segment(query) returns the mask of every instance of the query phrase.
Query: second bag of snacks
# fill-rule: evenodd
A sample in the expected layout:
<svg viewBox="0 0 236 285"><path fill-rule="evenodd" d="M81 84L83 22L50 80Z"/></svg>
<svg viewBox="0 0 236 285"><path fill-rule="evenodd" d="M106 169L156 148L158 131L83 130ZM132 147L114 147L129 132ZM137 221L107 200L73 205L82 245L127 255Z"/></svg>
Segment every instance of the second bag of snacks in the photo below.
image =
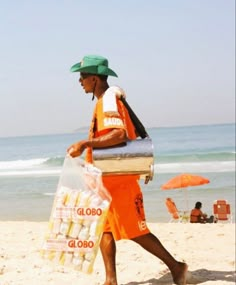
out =
<svg viewBox="0 0 236 285"><path fill-rule="evenodd" d="M93 266L98 250L104 224L110 204L111 198L109 194L102 184L101 171L90 164L88 164L79 158L73 158L68 155L65 158L54 201L49 221L49 225L42 248L42 254L43 258L49 259L59 264L73 267L77 270L90 274L93 270Z"/></svg>

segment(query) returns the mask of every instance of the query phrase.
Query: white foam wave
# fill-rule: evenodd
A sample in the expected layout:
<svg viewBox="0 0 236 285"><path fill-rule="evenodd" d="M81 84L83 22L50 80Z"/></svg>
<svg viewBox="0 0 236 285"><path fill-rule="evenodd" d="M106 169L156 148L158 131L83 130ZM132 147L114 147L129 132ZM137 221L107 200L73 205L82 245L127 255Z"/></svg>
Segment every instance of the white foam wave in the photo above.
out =
<svg viewBox="0 0 236 285"><path fill-rule="evenodd" d="M235 172L235 161L216 161L214 162L195 162L171 163L155 164L155 173L165 173L196 172L200 173L209 172ZM8 168L7 164L1 165L0 161L0 177L21 176L59 176L61 172L61 168L33 168L32 164L37 167L48 159L31 159L33 160L20 161L9 162Z"/></svg>
<svg viewBox="0 0 236 285"><path fill-rule="evenodd" d="M213 161L209 162L202 162L196 163L198 162L190 163L177 163L159 164L155 164L155 173L165 173L194 172L204 173L205 172L235 172L235 162L233 161Z"/></svg>
<svg viewBox="0 0 236 285"><path fill-rule="evenodd" d="M33 176L51 176L60 175L61 171L61 169L56 169L44 170L40 169L42 170L34 170L24 171L26 170L18 171L8 171L0 172L0 176Z"/></svg>
<svg viewBox="0 0 236 285"><path fill-rule="evenodd" d="M0 170L4 170L15 169L13 170L20 169L28 169L33 167L38 166L42 164L48 160L48 158L37 158L35 159L24 160L6 161L0 161Z"/></svg>

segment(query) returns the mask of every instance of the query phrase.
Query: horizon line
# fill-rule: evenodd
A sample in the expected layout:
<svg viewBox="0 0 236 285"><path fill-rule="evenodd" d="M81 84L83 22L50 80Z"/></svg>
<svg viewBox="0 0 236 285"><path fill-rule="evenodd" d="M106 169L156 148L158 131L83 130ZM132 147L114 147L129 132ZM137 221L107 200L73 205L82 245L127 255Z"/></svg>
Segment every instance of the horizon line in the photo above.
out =
<svg viewBox="0 0 236 285"><path fill-rule="evenodd" d="M72 131L64 132L56 133L58 132L52 133L48 133L34 134L16 135L0 136L0 139L11 138L27 137L40 136L50 136L61 135L74 134L82 132L82 131L85 132L85 130L89 130L89 126L82 126L84 127L80 127ZM196 127L203 127L212 126L229 125L236 124L236 122L229 122L227 123L216 123L208 124L210 123L203 124L185 125L167 126L158 126L146 127L146 129L151 129L158 128L156 129L171 128L177 128Z"/></svg>

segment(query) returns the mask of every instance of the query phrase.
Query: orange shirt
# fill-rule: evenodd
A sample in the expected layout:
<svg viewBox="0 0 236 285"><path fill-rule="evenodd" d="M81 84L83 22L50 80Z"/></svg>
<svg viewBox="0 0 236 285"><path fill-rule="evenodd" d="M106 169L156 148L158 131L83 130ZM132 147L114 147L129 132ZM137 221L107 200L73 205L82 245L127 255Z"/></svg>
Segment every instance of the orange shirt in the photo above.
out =
<svg viewBox="0 0 236 285"><path fill-rule="evenodd" d="M107 92L110 89L107 89L103 96L98 99L96 104L94 110L92 121L90 126L89 135L89 139L95 138L105 134L112 130L112 129L121 128L126 130L127 136L130 140L136 139L135 129L129 115L127 110L123 104L121 100L118 99L115 93ZM94 162L93 161L92 154L92 148L87 148L86 157L86 161L90 163Z"/></svg>
<svg viewBox="0 0 236 285"><path fill-rule="evenodd" d="M146 224L143 202L143 198L140 187L138 183L139 175L113 175L111 176L103 176L102 178L104 187L108 190L112 198L111 204L108 212L106 224L104 226L104 232L112 232L116 241L123 238L129 239L149 233L149 230ZM89 139L95 138L103 135L111 131L111 130L120 128L126 130L127 138L131 140L136 139L135 127L134 127L127 110L123 104L122 101L117 98L116 93L113 88L108 88L102 97L98 99L94 109L93 117L90 128L89 135ZM92 148L87 148L86 156L86 160L91 163L93 162L92 153Z"/></svg>

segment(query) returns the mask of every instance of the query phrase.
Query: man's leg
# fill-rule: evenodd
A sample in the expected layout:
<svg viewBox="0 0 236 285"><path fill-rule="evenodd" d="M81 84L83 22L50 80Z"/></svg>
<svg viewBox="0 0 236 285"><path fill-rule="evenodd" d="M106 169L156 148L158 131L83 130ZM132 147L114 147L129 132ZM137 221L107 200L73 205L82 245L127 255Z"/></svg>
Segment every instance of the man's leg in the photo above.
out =
<svg viewBox="0 0 236 285"><path fill-rule="evenodd" d="M187 268L187 264L180 262L176 261L172 255L167 251L158 239L158 238L151 233L144 235L131 239L134 241L144 248L146 250L163 261L168 267L170 270L175 284L180 285L185 285L186 283Z"/></svg>
<svg viewBox="0 0 236 285"><path fill-rule="evenodd" d="M100 244L100 248L102 255L105 267L106 276L106 280L104 284L105 285L117 285L116 266L115 262L116 256L116 246L114 238L111 232L104 232L102 236Z"/></svg>

